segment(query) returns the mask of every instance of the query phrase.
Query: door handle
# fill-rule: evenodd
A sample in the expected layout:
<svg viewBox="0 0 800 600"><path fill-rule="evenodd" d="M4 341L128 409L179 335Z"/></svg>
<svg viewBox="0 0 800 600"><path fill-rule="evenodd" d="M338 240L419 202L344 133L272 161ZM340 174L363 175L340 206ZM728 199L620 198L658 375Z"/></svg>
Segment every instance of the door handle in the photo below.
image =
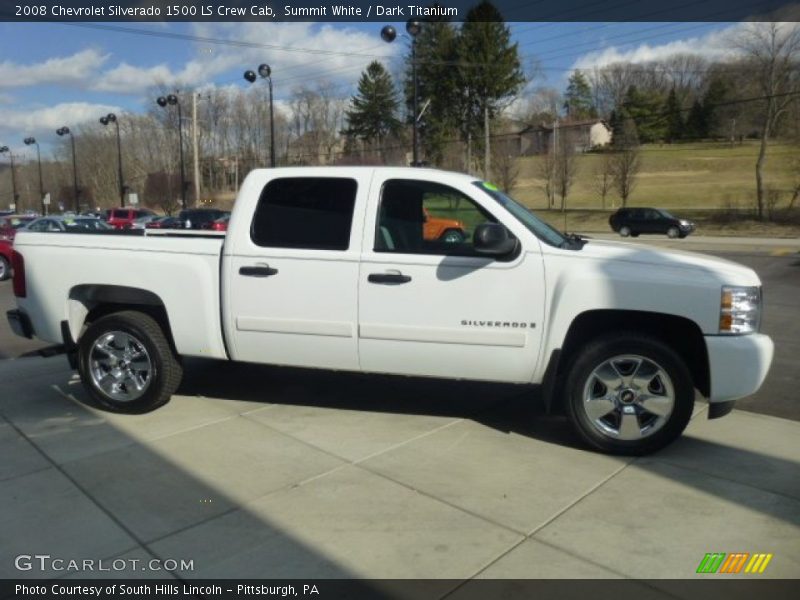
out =
<svg viewBox="0 0 800 600"><path fill-rule="evenodd" d="M275 275L278 273L278 269L271 268L267 265L259 265L255 266L244 266L240 267L239 272L240 275L254 277L267 277Z"/></svg>
<svg viewBox="0 0 800 600"><path fill-rule="evenodd" d="M401 273L373 273L368 275L368 281L372 283L392 285L397 285L410 282L412 278Z"/></svg>

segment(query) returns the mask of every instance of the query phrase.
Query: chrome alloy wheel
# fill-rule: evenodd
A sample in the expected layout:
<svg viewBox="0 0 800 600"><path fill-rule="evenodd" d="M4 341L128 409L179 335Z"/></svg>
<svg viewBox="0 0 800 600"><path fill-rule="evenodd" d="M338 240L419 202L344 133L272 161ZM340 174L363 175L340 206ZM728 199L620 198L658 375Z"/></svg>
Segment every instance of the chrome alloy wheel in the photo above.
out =
<svg viewBox="0 0 800 600"><path fill-rule="evenodd" d="M118 331L111 331L100 336L93 345L89 359L89 365L92 382L96 388L111 399L124 402L137 400L146 392L152 380L153 366L150 356L143 344L129 333Z"/></svg>
<svg viewBox="0 0 800 600"><path fill-rule="evenodd" d="M666 424L675 407L675 391L672 381L666 371L653 360L637 355L619 355L607 360L594 369L585 383L582 396L582 407L591 424L604 435L621 440L639 440L652 435Z"/></svg>

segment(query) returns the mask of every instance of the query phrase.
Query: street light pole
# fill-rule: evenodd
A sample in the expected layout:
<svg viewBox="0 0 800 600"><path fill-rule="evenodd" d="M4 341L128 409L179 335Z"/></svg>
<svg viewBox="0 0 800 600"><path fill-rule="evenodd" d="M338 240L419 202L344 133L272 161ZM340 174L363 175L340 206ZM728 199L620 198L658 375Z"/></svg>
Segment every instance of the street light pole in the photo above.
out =
<svg viewBox="0 0 800 600"><path fill-rule="evenodd" d="M270 164L273 169L276 165L275 146L274 123L273 83L271 77L271 68L268 64L264 63L258 66L258 73L260 77L267 80L269 91L269 108L270 130ZM244 73L244 77L248 82L253 83L256 81L256 72L249 70Z"/></svg>
<svg viewBox="0 0 800 600"><path fill-rule="evenodd" d="M124 200L126 188L124 181L122 160L120 128L118 119L114 113L110 113L98 120L105 126L110 123L114 123L116 127L116 132L118 156L118 176L120 200L120 205L123 209L125 206L125 200Z"/></svg>
<svg viewBox="0 0 800 600"><path fill-rule="evenodd" d="M419 153L419 135L418 92L418 82L416 52L416 47L417 37L421 31L422 26L421 22L411 19L406 22L406 30L409 35L400 34L411 40L413 96L412 103L413 108L412 135L412 166L420 166ZM385 42L390 43L396 39L397 35L396 29L392 26L388 25L382 28L381 33L381 37Z"/></svg>
<svg viewBox="0 0 800 600"><path fill-rule="evenodd" d="M15 168L12 151L10 150L8 146L0 147L0 153L8 153L10 161L11 172L12 188L12 199L15 206L15 210L19 211L21 209L17 205L19 197L16 186L15 172Z"/></svg>
<svg viewBox="0 0 800 600"><path fill-rule="evenodd" d="M29 137L24 139L24 143L27 145L35 145L37 153L38 173L39 179L40 201L41 208L42 214L46 214L46 207L44 203L44 195L43 180L41 158L39 145L35 138Z"/></svg>
<svg viewBox="0 0 800 600"><path fill-rule="evenodd" d="M183 210L187 209L185 172L184 161L184 155L182 135L182 113L181 104L176 94L170 94L165 97L159 97L156 102L160 106L165 109L168 105L177 106L178 112L179 153L180 171L181 201Z"/></svg>
<svg viewBox="0 0 800 600"><path fill-rule="evenodd" d="M68 135L70 136L72 152L73 166L74 197L74 206L76 214L80 213L79 196L80 192L78 184L78 178L76 154L75 140L73 135L69 128L65 126L56 131L57 135L61 136Z"/></svg>

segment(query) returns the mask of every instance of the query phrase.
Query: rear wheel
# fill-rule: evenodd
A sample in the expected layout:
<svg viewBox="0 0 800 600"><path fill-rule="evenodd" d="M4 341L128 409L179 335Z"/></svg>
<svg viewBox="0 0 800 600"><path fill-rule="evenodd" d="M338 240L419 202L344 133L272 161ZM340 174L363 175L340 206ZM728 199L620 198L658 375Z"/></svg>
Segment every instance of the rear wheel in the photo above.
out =
<svg viewBox="0 0 800 600"><path fill-rule="evenodd" d="M694 389L690 373L681 358L670 348L657 339L632 333L622 333L599 338L588 345L572 361L567 377L566 402L567 413L580 437L590 445L605 452L626 455L642 455L658 450L678 438L689 422L694 402Z"/></svg>
<svg viewBox="0 0 800 600"><path fill-rule="evenodd" d="M630 227L626 226L622 226L619 230L619 234L623 237L627 237L631 235L631 231Z"/></svg>
<svg viewBox="0 0 800 600"><path fill-rule="evenodd" d="M79 341L78 356L78 369L83 383L91 397L103 407L116 412L138 413L152 410L166 403L177 388L182 378L182 369L160 325L151 316L135 311L124 311L103 317L90 325Z"/></svg>
<svg viewBox="0 0 800 600"><path fill-rule="evenodd" d="M11 275L11 270L10 265L6 258L0 255L0 281L7 280Z"/></svg>

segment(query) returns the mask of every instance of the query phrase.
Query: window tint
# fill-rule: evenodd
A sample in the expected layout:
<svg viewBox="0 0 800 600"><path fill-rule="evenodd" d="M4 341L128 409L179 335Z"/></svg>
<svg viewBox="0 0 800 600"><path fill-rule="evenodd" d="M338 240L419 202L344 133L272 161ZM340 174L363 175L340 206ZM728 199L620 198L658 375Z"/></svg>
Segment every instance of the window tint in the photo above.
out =
<svg viewBox="0 0 800 600"><path fill-rule="evenodd" d="M385 252L477 256L472 246L472 235L476 226L482 223L497 222L494 217L463 193L447 186L431 182L412 180L389 180L383 186L374 248L376 252Z"/></svg>
<svg viewBox="0 0 800 600"><path fill-rule="evenodd" d="M251 231L251 238L255 244L265 247L274 247L341 250L348 250L357 186L356 180L341 178L328 178L296 177L276 179L269 182L263 190L255 213Z"/></svg>

